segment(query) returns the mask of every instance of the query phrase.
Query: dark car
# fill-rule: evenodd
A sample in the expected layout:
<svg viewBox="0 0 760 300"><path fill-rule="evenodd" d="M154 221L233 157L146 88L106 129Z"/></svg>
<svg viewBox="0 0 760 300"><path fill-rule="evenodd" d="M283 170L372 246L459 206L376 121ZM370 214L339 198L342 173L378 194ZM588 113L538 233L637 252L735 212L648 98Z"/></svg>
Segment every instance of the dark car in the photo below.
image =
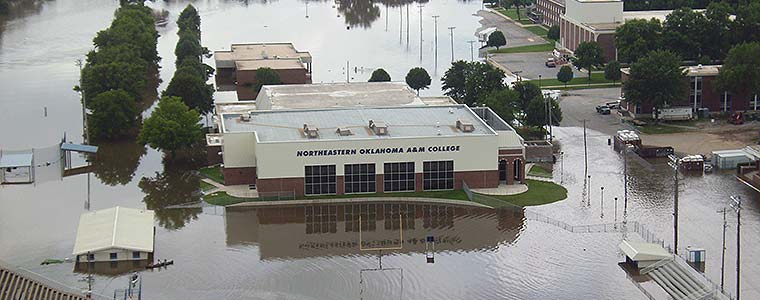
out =
<svg viewBox="0 0 760 300"><path fill-rule="evenodd" d="M611 112L610 108L606 106L604 106L600 108L599 113L603 115L609 115Z"/></svg>

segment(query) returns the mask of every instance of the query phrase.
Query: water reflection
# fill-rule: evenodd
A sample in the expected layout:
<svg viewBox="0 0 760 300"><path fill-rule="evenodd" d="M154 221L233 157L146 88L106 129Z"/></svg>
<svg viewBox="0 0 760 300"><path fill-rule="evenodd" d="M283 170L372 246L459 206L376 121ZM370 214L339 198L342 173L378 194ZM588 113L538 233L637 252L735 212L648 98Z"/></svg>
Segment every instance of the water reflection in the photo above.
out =
<svg viewBox="0 0 760 300"><path fill-rule="evenodd" d="M151 254L151 258L146 260L122 261L113 261L91 262L90 261L89 266L87 262L76 262L74 268L74 273L100 275L110 277L118 276L131 273L145 270L147 265L153 261Z"/></svg>
<svg viewBox="0 0 760 300"><path fill-rule="evenodd" d="M380 17L380 9L373 1L367 0L347 0L345 1L340 1L337 8L339 13L345 17L345 23L350 26L358 26L362 28L369 28L374 21Z"/></svg>
<svg viewBox="0 0 760 300"><path fill-rule="evenodd" d="M99 144L98 154L96 158L91 158L94 169L95 177L99 179L105 184L110 186L125 185L131 182L134 176L142 156L146 154L146 147L128 139L127 141L104 143Z"/></svg>
<svg viewBox="0 0 760 300"><path fill-rule="evenodd" d="M436 251L468 252L495 248L501 244L512 244L524 228L524 211L498 210L478 207L410 202L393 203L383 202L357 203L247 208L227 208L226 221L227 246L258 245L261 260L331 256L341 256L360 253L360 242L362 249L373 248L402 248L393 252L408 253L412 252L421 253L426 251L426 237L434 236ZM361 242L359 236L360 227L362 233ZM403 245L399 242L403 235Z"/></svg>

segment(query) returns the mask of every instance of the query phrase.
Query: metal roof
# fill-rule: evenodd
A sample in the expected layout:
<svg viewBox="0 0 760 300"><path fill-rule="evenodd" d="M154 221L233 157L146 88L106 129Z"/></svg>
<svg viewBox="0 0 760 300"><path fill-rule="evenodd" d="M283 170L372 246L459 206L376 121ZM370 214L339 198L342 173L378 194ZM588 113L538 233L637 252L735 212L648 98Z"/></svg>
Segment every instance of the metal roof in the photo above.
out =
<svg viewBox="0 0 760 300"><path fill-rule="evenodd" d="M32 167L33 156L33 152L27 153L3 154L0 158L0 168L28 167Z"/></svg>
<svg viewBox="0 0 760 300"><path fill-rule="evenodd" d="M98 149L98 147L96 146L80 144L66 143L62 143L61 146L61 150L68 151L82 152L89 153L97 153Z"/></svg>
<svg viewBox="0 0 760 300"><path fill-rule="evenodd" d="M412 104L422 104L414 91L404 82L358 82L356 83L330 83L263 86L257 98L258 109L302 109L331 107L366 106L392 106Z"/></svg>
<svg viewBox="0 0 760 300"><path fill-rule="evenodd" d="M629 258L634 261L654 261L672 257L670 253L659 245L650 243L640 242L636 242L624 240L620 243L619 247L624 253Z"/></svg>
<svg viewBox="0 0 760 300"><path fill-rule="evenodd" d="M120 249L132 251L153 252L154 248L154 212L149 210L143 210L127 208L117 206L112 208L86 213L81 216L73 252L74 255L78 255L110 249Z"/></svg>
<svg viewBox="0 0 760 300"><path fill-rule="evenodd" d="M465 105L451 105L447 106L408 106L386 107L354 107L323 109L295 110L251 111L249 121L240 120L241 114L223 114L224 133L243 132L255 132L260 142L306 141L313 140L344 140L450 136L496 135L495 131L489 126L469 108ZM369 119L378 122L383 121L388 127L388 134L379 136L374 134L368 127ZM303 124L310 124L319 129L319 137L310 139L303 134ZM474 127L474 131L465 133L456 128L456 120L471 122ZM354 135L342 136L335 132L339 128L349 128Z"/></svg>

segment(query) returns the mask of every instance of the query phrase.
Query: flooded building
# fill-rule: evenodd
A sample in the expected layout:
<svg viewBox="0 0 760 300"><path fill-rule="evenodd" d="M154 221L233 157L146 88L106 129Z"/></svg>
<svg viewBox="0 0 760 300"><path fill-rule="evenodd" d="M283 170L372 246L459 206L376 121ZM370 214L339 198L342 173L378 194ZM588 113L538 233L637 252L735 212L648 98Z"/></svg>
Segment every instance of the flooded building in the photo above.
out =
<svg viewBox="0 0 760 300"><path fill-rule="evenodd" d="M312 58L310 52L299 51L290 43L251 43L247 44L232 44L230 50L220 50L214 52L216 67L216 84L220 90L235 89L239 100L254 100L257 95L255 90L256 80L256 71L260 68L271 68L278 74L283 84L302 84L311 83L311 68Z"/></svg>
<svg viewBox="0 0 760 300"><path fill-rule="evenodd" d="M470 108L465 105L439 105L429 106L407 105L386 107L349 107L291 110L277 110L222 114L220 132L224 165L223 171L226 184L254 184L259 195L334 195L388 192L404 192L461 189L464 183L473 188L491 188L503 184L524 183L524 141L511 127L488 108Z"/></svg>
<svg viewBox="0 0 760 300"><path fill-rule="evenodd" d="M701 110L713 112L756 111L760 108L760 102L757 95L753 95L748 92L741 94L736 94L729 92L719 92L716 87L715 82L720 72L722 65L700 65L696 66L689 66L683 67L688 79L688 84L689 96L669 105L672 108L684 108L691 111L695 116ZM653 115L653 106L646 104L638 105L632 102L623 101L620 106L627 111L634 117L643 117L647 118ZM630 68L621 68L622 81L626 81L630 74Z"/></svg>
<svg viewBox="0 0 760 300"><path fill-rule="evenodd" d="M155 233L153 220L155 215L153 211L127 208L117 206L112 208L86 213L81 215L73 252L77 262L96 262L141 261L150 260L154 251L154 237Z"/></svg>

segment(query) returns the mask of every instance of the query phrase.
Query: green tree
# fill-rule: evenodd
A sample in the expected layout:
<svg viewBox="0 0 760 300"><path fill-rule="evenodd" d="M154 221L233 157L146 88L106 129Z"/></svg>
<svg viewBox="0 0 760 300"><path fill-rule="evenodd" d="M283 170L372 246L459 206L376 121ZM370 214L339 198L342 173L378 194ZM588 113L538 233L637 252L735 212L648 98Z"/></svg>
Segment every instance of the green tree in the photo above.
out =
<svg viewBox="0 0 760 300"><path fill-rule="evenodd" d="M755 43L741 44L736 46L730 50L724 62L716 81L716 90L720 92L727 91L737 94L754 94L756 97L760 92L760 42L753 42Z"/></svg>
<svg viewBox="0 0 760 300"><path fill-rule="evenodd" d="M188 4L185 9L181 12L178 18L177 23L180 32L191 32L198 35L197 38L201 38L199 37L200 31L201 19L196 9L192 4Z"/></svg>
<svg viewBox="0 0 760 300"><path fill-rule="evenodd" d="M421 67L417 67L410 69L405 78L406 83L413 89L417 91L417 95L419 95L419 89L427 89L431 83L431 79L429 75L425 69Z"/></svg>
<svg viewBox="0 0 760 300"><path fill-rule="evenodd" d="M544 126L549 124L549 105L551 105L551 120L552 126L558 126L562 119L562 113L558 103L554 100L547 97L546 98L540 95L531 99L525 111L525 117L524 124L530 126Z"/></svg>
<svg viewBox="0 0 760 300"><path fill-rule="evenodd" d="M261 89L265 85L278 85L283 84L281 80L278 73L272 69L267 67L262 67L258 69L257 68L255 76L256 78L256 83L254 88L257 95Z"/></svg>
<svg viewBox="0 0 760 300"><path fill-rule="evenodd" d="M204 53L203 47L200 45L198 40L189 34L180 35L179 40L175 47L176 65L180 65L183 61L187 59L191 59L200 61L201 55L205 54Z"/></svg>
<svg viewBox="0 0 760 300"><path fill-rule="evenodd" d="M613 81L613 83L620 80L621 78L621 66L619 62L615 61L612 61L606 64L604 72L605 79Z"/></svg>
<svg viewBox="0 0 760 300"><path fill-rule="evenodd" d="M735 42L739 43L743 42L747 43L760 41L760 1L755 0L749 3L741 4L736 11L736 18L733 23L732 30L735 34Z"/></svg>
<svg viewBox="0 0 760 300"><path fill-rule="evenodd" d="M562 66L557 74L557 79L565 85L566 88L568 82L572 80L574 76L574 74L571 67L566 65L565 65L563 66Z"/></svg>
<svg viewBox="0 0 760 300"><path fill-rule="evenodd" d="M147 78L148 71L146 67L140 64L124 62L112 62L114 63L87 65L82 71L82 86L85 93L88 98L95 97L101 93L112 90L122 89L131 95L136 101L142 101L142 96L147 86Z"/></svg>
<svg viewBox="0 0 760 300"><path fill-rule="evenodd" d="M212 85L206 83L205 80L196 73L186 72L175 72L174 76L167 87L162 96L175 96L181 98L185 105L205 115L212 110L213 98L214 89Z"/></svg>
<svg viewBox="0 0 760 300"><path fill-rule="evenodd" d="M578 46L575 51L575 57L572 62L577 67L586 69L588 73L588 79L589 85L591 81L592 68L601 66L604 62L604 55L602 49L597 42L581 42Z"/></svg>
<svg viewBox="0 0 760 300"><path fill-rule="evenodd" d="M88 120L88 126L92 136L96 139L107 140L114 140L125 136L129 134L131 129L138 123L139 111L133 98L130 94L123 90L112 90L101 93L88 101L88 106L92 109L92 113Z"/></svg>
<svg viewBox="0 0 760 300"><path fill-rule="evenodd" d="M513 6L515 7L519 21L521 20L520 7L521 6L526 6L532 2L529 0L502 0L502 6L505 8L509 8Z"/></svg>
<svg viewBox="0 0 760 300"><path fill-rule="evenodd" d="M702 13L696 12L689 8L681 8L675 10L667 16L666 20L663 25L663 43L665 48L677 54L684 59L695 60L700 57L703 46L700 38L704 35L703 31L706 27L707 21Z"/></svg>
<svg viewBox="0 0 760 300"><path fill-rule="evenodd" d="M699 37L701 39L702 49L701 54L718 59L724 59L731 46L732 38L730 29L733 23L730 19L731 15L731 7L727 4L723 2L711 2L708 6L704 14L706 19L705 23L705 27Z"/></svg>
<svg viewBox="0 0 760 300"><path fill-rule="evenodd" d="M560 36L560 29L558 25L552 25L549 29L547 35L548 38L552 40L559 40Z"/></svg>
<svg viewBox="0 0 760 300"><path fill-rule="evenodd" d="M677 101L684 99L688 96L688 80L681 66L681 58L669 51L658 50L652 52L647 56L632 64L630 68L630 74L623 86L623 90L627 100L639 105L650 105L654 107L655 119L659 119L659 110Z"/></svg>
<svg viewBox="0 0 760 300"><path fill-rule="evenodd" d="M495 47L498 49L497 50L502 46L506 45L506 39L503 33L502 32L497 30L492 33L488 36L487 46L491 47Z"/></svg>
<svg viewBox="0 0 760 300"><path fill-rule="evenodd" d="M172 159L175 156L176 150L184 147L188 147L195 143L200 142L203 138L203 133L198 112L187 107L179 97L166 96L161 98L158 105L152 114L145 121L138 137L139 143L150 145L152 148L163 151L170 151Z"/></svg>
<svg viewBox="0 0 760 300"><path fill-rule="evenodd" d="M516 119L516 115L522 110L519 106L519 93L513 90L504 88L492 91L482 97L477 102L490 108L505 121L509 123L513 122Z"/></svg>
<svg viewBox="0 0 760 300"><path fill-rule="evenodd" d="M442 87L446 95L451 97L458 102L469 105L473 105L485 95L493 91L504 88L503 80L505 75L501 69L496 68L489 64L480 62L468 62L459 60L453 63L451 68L447 70L442 78Z"/></svg>
<svg viewBox="0 0 760 300"><path fill-rule="evenodd" d="M625 22L622 26L617 27L615 35L615 43L618 53L618 59L622 62L630 63L636 61L651 51L659 49L661 42L662 30L662 26L657 19L646 20L642 19L634 19Z"/></svg>
<svg viewBox="0 0 760 300"><path fill-rule="evenodd" d="M384 69L380 68L375 70L374 70L369 80L369 82L386 82L391 81L391 77L390 76Z"/></svg>
<svg viewBox="0 0 760 300"><path fill-rule="evenodd" d="M537 97L542 97L542 92L540 88L535 84L531 82L527 81L519 81L513 84L514 89L519 95L519 103L521 110L526 111L531 100Z"/></svg>

